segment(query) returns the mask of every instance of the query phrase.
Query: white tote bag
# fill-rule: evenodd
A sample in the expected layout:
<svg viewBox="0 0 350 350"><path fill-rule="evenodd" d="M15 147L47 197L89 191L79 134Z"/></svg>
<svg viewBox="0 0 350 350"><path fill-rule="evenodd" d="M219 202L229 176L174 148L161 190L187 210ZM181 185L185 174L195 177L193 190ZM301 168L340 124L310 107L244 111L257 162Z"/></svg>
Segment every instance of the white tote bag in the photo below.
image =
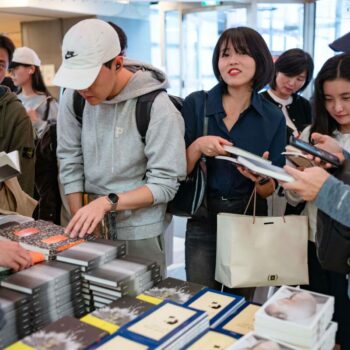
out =
<svg viewBox="0 0 350 350"><path fill-rule="evenodd" d="M290 285L308 284L307 250L308 238L308 221L306 216L293 215L281 217L268 217L252 216L226 213L219 213L217 217L217 247L215 279L224 285L231 288Z"/></svg>

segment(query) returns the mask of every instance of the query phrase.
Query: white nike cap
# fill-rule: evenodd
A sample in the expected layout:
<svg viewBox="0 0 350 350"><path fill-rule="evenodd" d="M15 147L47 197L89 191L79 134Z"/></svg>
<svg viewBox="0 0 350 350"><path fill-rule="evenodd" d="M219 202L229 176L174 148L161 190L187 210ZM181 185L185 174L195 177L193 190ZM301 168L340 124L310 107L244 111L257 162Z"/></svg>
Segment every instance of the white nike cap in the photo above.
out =
<svg viewBox="0 0 350 350"><path fill-rule="evenodd" d="M118 34L111 25L104 21L97 19L86 19L71 27L64 37L62 48L62 63L54 78L53 83L58 86L79 90L88 88L96 79L103 64L109 61L119 55L121 50Z"/></svg>

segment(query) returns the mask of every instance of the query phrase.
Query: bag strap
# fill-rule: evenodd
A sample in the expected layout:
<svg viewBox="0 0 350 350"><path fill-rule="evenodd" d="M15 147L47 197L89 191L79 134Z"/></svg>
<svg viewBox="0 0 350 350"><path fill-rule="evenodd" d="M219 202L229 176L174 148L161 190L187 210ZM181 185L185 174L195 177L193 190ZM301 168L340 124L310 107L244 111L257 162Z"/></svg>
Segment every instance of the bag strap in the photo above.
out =
<svg viewBox="0 0 350 350"><path fill-rule="evenodd" d="M73 108L75 115L76 118L80 125L82 125L83 121L83 113L85 106L85 99L77 92L79 91L74 90L73 95Z"/></svg>
<svg viewBox="0 0 350 350"><path fill-rule="evenodd" d="M256 202L257 192L257 188L256 183L251 194L246 207L244 211L243 215L246 215L248 209L251 203L252 199L253 198L254 198L253 211L253 224L255 224L256 218ZM272 212L273 210L273 196L276 189L275 182L273 181L274 190L272 196ZM285 217L284 213L282 216L284 223L286 223Z"/></svg>
<svg viewBox="0 0 350 350"><path fill-rule="evenodd" d="M146 145L146 135L150 121L151 115L151 109L154 101L158 94L167 90L163 89L157 89L159 90L152 91L146 94L139 96L136 103L136 108L135 113L137 129L141 137L142 142Z"/></svg>
<svg viewBox="0 0 350 350"><path fill-rule="evenodd" d="M43 121L47 121L48 119L50 108L50 104L52 100L52 97L51 96L47 96L46 108L43 116Z"/></svg>

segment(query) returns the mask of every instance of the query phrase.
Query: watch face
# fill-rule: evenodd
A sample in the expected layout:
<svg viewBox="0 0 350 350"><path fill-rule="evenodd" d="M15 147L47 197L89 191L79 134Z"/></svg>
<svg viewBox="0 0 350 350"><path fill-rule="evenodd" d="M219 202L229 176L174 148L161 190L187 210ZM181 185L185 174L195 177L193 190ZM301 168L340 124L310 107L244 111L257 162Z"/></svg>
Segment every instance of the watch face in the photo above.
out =
<svg viewBox="0 0 350 350"><path fill-rule="evenodd" d="M109 199L111 203L115 204L117 203L119 198L117 194L113 193L111 193L108 195L108 199Z"/></svg>

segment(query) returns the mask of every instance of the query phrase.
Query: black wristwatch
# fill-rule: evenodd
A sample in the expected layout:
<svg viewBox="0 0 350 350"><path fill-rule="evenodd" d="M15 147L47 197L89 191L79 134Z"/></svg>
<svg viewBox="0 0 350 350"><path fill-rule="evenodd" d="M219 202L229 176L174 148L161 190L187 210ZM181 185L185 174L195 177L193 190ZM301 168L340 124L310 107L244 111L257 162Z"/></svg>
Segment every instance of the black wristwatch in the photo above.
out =
<svg viewBox="0 0 350 350"><path fill-rule="evenodd" d="M108 193L107 199L111 205L111 211L116 211L118 202L119 200L119 196L115 193L110 193L109 195Z"/></svg>

